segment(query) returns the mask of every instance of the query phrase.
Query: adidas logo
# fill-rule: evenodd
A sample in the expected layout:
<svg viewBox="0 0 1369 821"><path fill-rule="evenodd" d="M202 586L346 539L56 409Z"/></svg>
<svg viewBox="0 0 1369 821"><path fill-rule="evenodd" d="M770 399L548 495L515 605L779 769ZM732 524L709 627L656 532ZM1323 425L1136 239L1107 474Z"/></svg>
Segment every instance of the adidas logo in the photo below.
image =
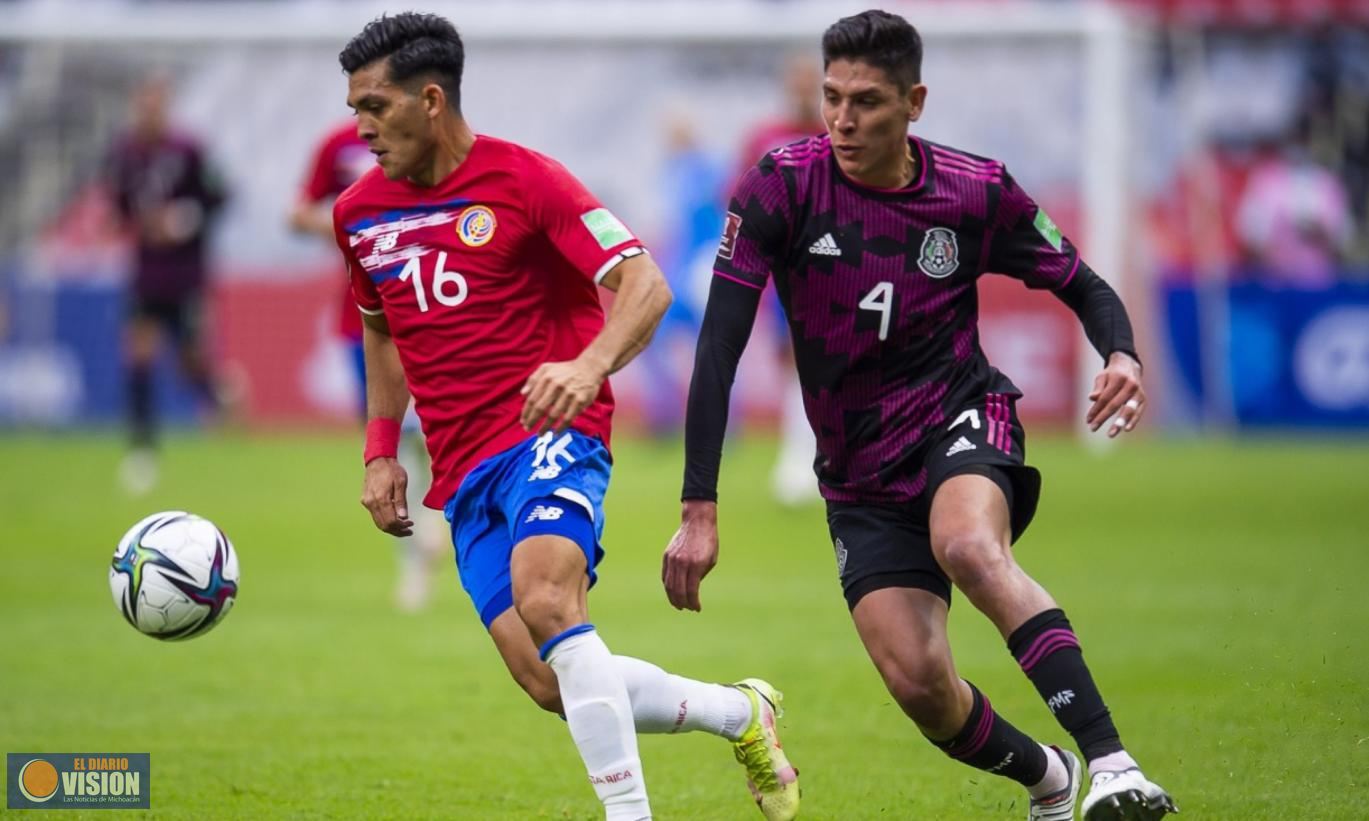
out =
<svg viewBox="0 0 1369 821"><path fill-rule="evenodd" d="M843 253L830 233L826 233L808 248L809 253L828 256L839 256Z"/></svg>
<svg viewBox="0 0 1369 821"><path fill-rule="evenodd" d="M552 521L559 520L565 511L561 507L536 505L529 513L524 522L529 523L537 520L546 521Z"/></svg>
<svg viewBox="0 0 1369 821"><path fill-rule="evenodd" d="M977 449L977 446L971 443L966 437L962 436L946 451L946 456L949 457L967 451Z"/></svg>

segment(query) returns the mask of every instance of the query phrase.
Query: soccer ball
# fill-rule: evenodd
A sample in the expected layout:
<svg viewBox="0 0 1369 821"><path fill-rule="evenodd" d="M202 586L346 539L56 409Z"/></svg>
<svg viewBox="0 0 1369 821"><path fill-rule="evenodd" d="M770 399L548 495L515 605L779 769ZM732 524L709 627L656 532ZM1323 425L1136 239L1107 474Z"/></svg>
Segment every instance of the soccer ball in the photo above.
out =
<svg viewBox="0 0 1369 821"><path fill-rule="evenodd" d="M122 538L112 558L109 576L113 599L127 621L144 634L163 640L187 639L205 633L218 624L231 609L238 591L239 570L237 557L230 541L216 525L201 517L181 511L167 511L148 516L133 526Z"/></svg>

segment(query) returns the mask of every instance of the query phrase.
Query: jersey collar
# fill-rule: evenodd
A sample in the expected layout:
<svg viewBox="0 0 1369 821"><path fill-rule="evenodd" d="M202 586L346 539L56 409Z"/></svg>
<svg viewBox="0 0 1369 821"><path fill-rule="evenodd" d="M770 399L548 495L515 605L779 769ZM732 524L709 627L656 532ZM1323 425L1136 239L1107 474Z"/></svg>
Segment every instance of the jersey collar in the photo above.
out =
<svg viewBox="0 0 1369 821"><path fill-rule="evenodd" d="M881 199L900 199L919 196L931 190L933 177L932 170L933 159L931 152L927 150L923 142L915 136L909 135L908 139L911 151L918 160L918 169L911 184L900 188L882 188L865 185L849 178L841 170L833 153L830 158L835 175L845 184L863 195Z"/></svg>

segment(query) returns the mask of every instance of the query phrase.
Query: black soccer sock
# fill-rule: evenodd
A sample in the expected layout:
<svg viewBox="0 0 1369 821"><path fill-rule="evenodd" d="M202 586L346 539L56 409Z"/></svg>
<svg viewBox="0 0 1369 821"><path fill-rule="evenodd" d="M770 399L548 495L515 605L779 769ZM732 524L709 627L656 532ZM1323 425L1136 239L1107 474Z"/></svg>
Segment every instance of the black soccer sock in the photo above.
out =
<svg viewBox="0 0 1369 821"><path fill-rule="evenodd" d="M1061 725L1074 739L1087 761L1124 749L1117 730L1083 658L1078 640L1062 610L1055 608L1037 614L1012 633L1008 641L1008 648Z"/></svg>
<svg viewBox="0 0 1369 821"><path fill-rule="evenodd" d="M1048 764L1045 751L1042 746L995 713L989 701L973 684L966 682L973 694L972 707L964 727L950 740L931 742L952 758L987 772L1004 776L1029 787L1039 783L1045 776Z"/></svg>
<svg viewBox="0 0 1369 821"><path fill-rule="evenodd" d="M134 365L129 367L127 374L127 381L129 420L132 445L136 448L150 448L154 442L154 426L152 371L150 365Z"/></svg>

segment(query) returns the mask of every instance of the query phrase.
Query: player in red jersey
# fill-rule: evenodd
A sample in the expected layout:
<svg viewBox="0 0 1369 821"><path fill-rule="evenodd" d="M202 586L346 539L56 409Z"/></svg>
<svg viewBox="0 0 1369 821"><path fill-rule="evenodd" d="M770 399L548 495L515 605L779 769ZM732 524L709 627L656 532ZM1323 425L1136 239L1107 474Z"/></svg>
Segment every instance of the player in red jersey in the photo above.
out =
<svg viewBox="0 0 1369 821"><path fill-rule="evenodd" d="M289 216L290 227L295 231L333 239L332 206L337 197L374 165L374 158L363 140L358 137L354 123L346 122L333 127L315 149L296 203ZM349 352L354 352L358 381L364 383L361 348L362 334L361 314L357 309L349 287L345 287L340 297L339 335L349 343ZM364 414L364 394L360 406Z"/></svg>
<svg viewBox="0 0 1369 821"><path fill-rule="evenodd" d="M359 130L379 164L339 197L334 208L335 235L350 269L355 298L364 315L368 421L363 500L378 528L399 536L410 532L406 473L394 459L399 423L412 395L431 453L434 480L424 503L443 508L450 522L460 578L515 680L546 710L563 714L609 820L651 818L634 732L708 731L729 739L767 818L792 818L797 811L798 783L775 734L778 692L757 678L729 687L683 679L640 660L612 655L588 619L587 598L602 551L603 507L611 460L607 450L613 401L607 378L644 348L671 298L662 276L631 232L559 163L524 147L472 132L459 108L464 49L454 26L439 16L409 13L376 19L340 53ZM596 283L618 292L607 320L599 303Z"/></svg>
<svg viewBox="0 0 1369 821"><path fill-rule="evenodd" d="M348 121L331 128L312 154L307 174L288 219L292 230L334 240L332 210L336 198L376 163L364 140L359 137L354 123ZM421 609L429 597L434 573L444 551L447 539L441 515L435 511L417 511L415 517L415 536L396 539L399 572L395 593L396 605L405 612ZM358 412L365 417L365 376L361 314L351 293L348 277L340 277L338 332L345 344L356 380ZM407 473L420 482L420 495L426 495L428 466L425 445L415 417L410 413L405 417L399 450L399 458Z"/></svg>

